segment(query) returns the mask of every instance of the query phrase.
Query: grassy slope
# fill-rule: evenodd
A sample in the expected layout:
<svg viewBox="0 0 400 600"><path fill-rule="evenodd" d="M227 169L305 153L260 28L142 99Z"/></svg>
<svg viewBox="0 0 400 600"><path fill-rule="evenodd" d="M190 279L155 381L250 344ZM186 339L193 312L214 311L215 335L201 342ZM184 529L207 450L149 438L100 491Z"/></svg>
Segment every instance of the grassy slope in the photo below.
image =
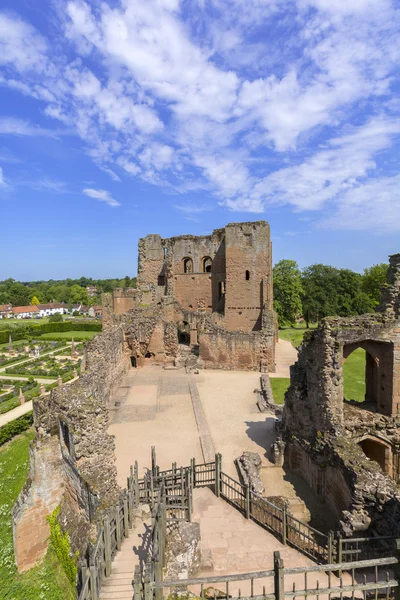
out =
<svg viewBox="0 0 400 600"><path fill-rule="evenodd" d="M29 444L33 436L33 432L28 431L4 446L0 450L0 583L0 600L68 600L72 597L69 592L70 587L68 581L57 560L53 550L49 550L45 558L39 566L22 575L18 574L14 561L11 509L25 481L29 465L29 456L28 452Z"/></svg>
<svg viewBox="0 0 400 600"><path fill-rule="evenodd" d="M352 353L346 360L343 367L344 375L344 395L347 400L353 399L362 402L365 394L365 351L361 347ZM280 338L291 342L293 346L298 347L301 343L306 330L305 325L294 328L286 328L278 331ZM290 379L276 378L270 378L276 404L282 404L284 400L284 395L290 383ZM311 327L316 327L316 325L311 325Z"/></svg>

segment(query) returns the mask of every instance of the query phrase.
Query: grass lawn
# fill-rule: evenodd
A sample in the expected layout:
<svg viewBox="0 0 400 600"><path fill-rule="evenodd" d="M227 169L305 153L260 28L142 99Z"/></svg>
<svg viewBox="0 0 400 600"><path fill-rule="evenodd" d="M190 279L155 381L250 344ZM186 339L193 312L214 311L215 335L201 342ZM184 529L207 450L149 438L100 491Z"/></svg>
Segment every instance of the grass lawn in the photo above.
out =
<svg viewBox="0 0 400 600"><path fill-rule="evenodd" d="M345 360L343 368L344 380L344 395L347 400L353 399L360 402L364 401L365 391L365 351L360 348L356 350ZM291 342L293 346L297 347L301 344L304 334L307 330L305 325L300 325L295 328L287 328L279 330L279 338L286 340ZM276 404L283 403L284 394L289 384L290 380L281 378L270 378ZM315 328L317 324L312 324L309 328Z"/></svg>
<svg viewBox="0 0 400 600"><path fill-rule="evenodd" d="M7 444L0 448L0 589L0 600L71 600L70 585L64 573L59 564L54 551L50 549L42 562L38 566L26 573L19 575L14 561L11 509L25 481L29 465L29 444L34 435L31 430L22 434Z"/></svg>
<svg viewBox="0 0 400 600"><path fill-rule="evenodd" d="M274 398L276 404L284 404L284 396L289 386L290 382L290 378L272 378L271 376L270 381Z"/></svg>
<svg viewBox="0 0 400 600"><path fill-rule="evenodd" d="M92 339L96 335L101 332L85 331L70 331L66 332L61 332L49 333L41 335L38 339L45 340L61 340L59 339L71 340L73 337L75 341L88 340Z"/></svg>
<svg viewBox="0 0 400 600"><path fill-rule="evenodd" d="M344 395L347 400L351 400L352 399L361 402L363 402L365 398L365 375L366 353L362 348L359 348L351 353L349 357L345 361L343 366L344 378Z"/></svg>
<svg viewBox="0 0 400 600"><path fill-rule="evenodd" d="M307 331L305 323L296 325L296 327L292 328L287 328L279 329L279 338L291 342L294 347L298 347L301 343L303 339L304 333ZM310 324L310 329L316 328L318 324Z"/></svg>

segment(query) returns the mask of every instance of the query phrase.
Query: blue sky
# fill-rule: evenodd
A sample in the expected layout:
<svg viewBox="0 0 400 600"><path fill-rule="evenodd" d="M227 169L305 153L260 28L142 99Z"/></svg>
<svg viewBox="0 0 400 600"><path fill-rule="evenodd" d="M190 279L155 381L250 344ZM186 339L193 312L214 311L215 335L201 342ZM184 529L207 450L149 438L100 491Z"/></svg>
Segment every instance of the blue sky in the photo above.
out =
<svg viewBox="0 0 400 600"><path fill-rule="evenodd" d="M2 258L0 277L24 280L87 276L108 277L136 274L138 238L152 232L167 237L184 233L204 234L231 221L267 219L271 225L275 262L282 258L296 259L301 267L318 262L361 270L400 250L400 175L399 171L400 101L400 4L390 0L109 0L103 3L88 0L2 0L0 11L0 205Z"/></svg>

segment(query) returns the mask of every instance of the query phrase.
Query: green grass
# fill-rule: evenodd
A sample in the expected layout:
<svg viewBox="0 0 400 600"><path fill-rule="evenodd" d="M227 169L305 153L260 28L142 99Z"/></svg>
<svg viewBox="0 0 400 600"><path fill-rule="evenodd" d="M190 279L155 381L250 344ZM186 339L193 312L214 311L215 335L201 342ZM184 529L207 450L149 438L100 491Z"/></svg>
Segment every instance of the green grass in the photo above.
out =
<svg viewBox="0 0 400 600"><path fill-rule="evenodd" d="M293 328L284 328L279 330L279 338L287 341L291 342L294 347L298 347L301 343L303 339L304 333L307 331L305 323L303 324L299 324ZM316 328L318 324L310 324L310 329Z"/></svg>
<svg viewBox="0 0 400 600"><path fill-rule="evenodd" d="M290 378L272 378L271 376L270 381L274 398L276 404L284 404L284 396L289 386L290 382Z"/></svg>
<svg viewBox="0 0 400 600"><path fill-rule="evenodd" d="M83 330L81 331L75 331L61 332L49 333L41 335L38 339L51 340L61 340L59 339L71 340L73 337L75 341L88 340L92 339L96 335L100 332L85 331Z"/></svg>
<svg viewBox="0 0 400 600"><path fill-rule="evenodd" d="M45 558L38 566L19 576L14 560L12 524L11 510L25 481L29 466L29 444L33 437L33 431L29 430L1 448L0 449L0 586L0 600L69 600L73 598L70 591L70 585L58 562L55 552L50 548Z"/></svg>
<svg viewBox="0 0 400 600"><path fill-rule="evenodd" d="M18 396L2 402L0 397L0 414L3 414L15 408L20 405L19 401Z"/></svg>
<svg viewBox="0 0 400 600"><path fill-rule="evenodd" d="M359 402L363 402L365 398L365 374L366 352L361 348L359 348L351 353L349 357L345 361L343 366L344 380L344 395L347 400L355 400Z"/></svg>

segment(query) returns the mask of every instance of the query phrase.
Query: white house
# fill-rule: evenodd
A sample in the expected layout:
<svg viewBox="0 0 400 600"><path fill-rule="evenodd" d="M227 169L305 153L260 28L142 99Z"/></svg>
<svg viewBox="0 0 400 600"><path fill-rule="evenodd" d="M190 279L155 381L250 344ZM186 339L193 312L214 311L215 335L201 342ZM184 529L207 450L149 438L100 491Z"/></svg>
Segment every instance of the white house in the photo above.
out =
<svg viewBox="0 0 400 600"><path fill-rule="evenodd" d="M41 317L47 317L53 315L57 313L62 314L67 313L68 311L67 305L63 303L49 303L47 304L38 304L38 307L40 314Z"/></svg>
<svg viewBox="0 0 400 600"><path fill-rule="evenodd" d="M4 305L0 305L0 319L3 319L12 317L12 308L11 304L6 304Z"/></svg>
<svg viewBox="0 0 400 600"><path fill-rule="evenodd" d="M34 306L31 306L13 307L12 312L14 317L18 319L28 318L32 318L40 315L40 313L38 307L33 305Z"/></svg>

